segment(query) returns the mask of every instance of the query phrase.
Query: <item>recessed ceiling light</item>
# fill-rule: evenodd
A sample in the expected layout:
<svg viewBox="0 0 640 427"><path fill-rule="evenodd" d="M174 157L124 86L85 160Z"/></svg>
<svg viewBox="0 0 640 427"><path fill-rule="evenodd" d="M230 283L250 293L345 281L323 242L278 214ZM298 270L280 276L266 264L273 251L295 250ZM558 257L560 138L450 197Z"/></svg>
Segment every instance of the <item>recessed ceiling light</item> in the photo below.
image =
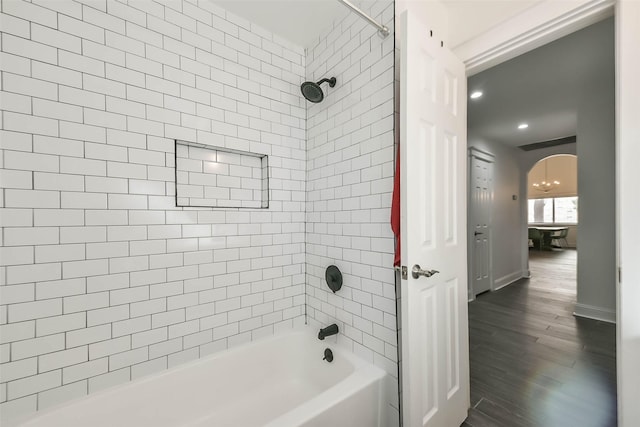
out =
<svg viewBox="0 0 640 427"><path fill-rule="evenodd" d="M475 99L480 98L483 94L483 92L479 91L475 91L471 93L470 97L471 99Z"/></svg>
<svg viewBox="0 0 640 427"><path fill-rule="evenodd" d="M518 125L518 129L524 129L528 128L529 125L526 123L522 123Z"/></svg>

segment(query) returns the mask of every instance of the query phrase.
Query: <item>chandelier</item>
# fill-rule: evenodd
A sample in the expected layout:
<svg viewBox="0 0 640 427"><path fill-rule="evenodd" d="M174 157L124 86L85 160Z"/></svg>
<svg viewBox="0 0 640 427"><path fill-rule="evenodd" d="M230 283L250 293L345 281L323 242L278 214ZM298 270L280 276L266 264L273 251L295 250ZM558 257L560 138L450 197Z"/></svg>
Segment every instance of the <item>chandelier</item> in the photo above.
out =
<svg viewBox="0 0 640 427"><path fill-rule="evenodd" d="M532 184L533 188L539 191L546 193L553 190L558 187L561 183L557 180L552 180L551 182L548 178L548 159L544 159L545 173L545 177L543 181L539 182L535 182Z"/></svg>

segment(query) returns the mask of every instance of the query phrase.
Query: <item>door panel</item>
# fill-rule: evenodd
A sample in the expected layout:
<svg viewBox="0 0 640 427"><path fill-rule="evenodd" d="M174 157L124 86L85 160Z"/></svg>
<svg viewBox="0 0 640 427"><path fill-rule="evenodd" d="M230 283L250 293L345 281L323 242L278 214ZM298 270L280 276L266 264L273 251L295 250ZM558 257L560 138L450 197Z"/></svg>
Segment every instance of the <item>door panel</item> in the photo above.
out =
<svg viewBox="0 0 640 427"><path fill-rule="evenodd" d="M429 37L429 31L411 17L407 11L402 14L400 120L401 208L402 264L410 270L418 264L425 270L438 270L429 277L412 278L411 272L401 283L401 305L403 420L406 427L444 427L459 426L466 418L469 401L466 241L466 82L464 66L451 52Z"/></svg>
<svg viewBox="0 0 640 427"><path fill-rule="evenodd" d="M437 347L431 344L436 342L438 336L436 315L437 299L434 288L423 290L420 295L421 303L421 312L424 318L417 321L425 326L423 332L421 339L421 349L420 353L426 357L421 357L422 367L422 382L425 386L424 389L422 403L423 425L437 412L438 404L438 376Z"/></svg>
<svg viewBox="0 0 640 427"><path fill-rule="evenodd" d="M446 285L446 304L445 308L446 312L447 327L447 331L446 335L447 339L447 354L445 358L447 365L447 398L449 399L460 389L460 365L454 362L460 359L460 350L459 346L460 338L459 324L458 319L459 313L457 301L459 300L458 292L459 288L458 279L450 280Z"/></svg>
<svg viewBox="0 0 640 427"><path fill-rule="evenodd" d="M419 170L419 179L417 183L419 191L416 195L420 200L420 208L425 216L419 226L422 231L422 245L426 248L432 248L434 243L435 227L436 225L434 211L428 207L434 206L436 202L435 195L436 195L435 188L436 185L434 173L436 167L435 148L435 126L425 121L420 121L419 126L419 158L425 166Z"/></svg>
<svg viewBox="0 0 640 427"><path fill-rule="evenodd" d="M457 150L458 144L457 137L449 133L445 133L444 140L444 181L443 185L444 201L444 233L445 231L444 239L446 245L457 245L456 222L459 218L456 201L456 192L458 176L457 161L459 154Z"/></svg>
<svg viewBox="0 0 640 427"><path fill-rule="evenodd" d="M491 220L493 163L488 155L472 150L470 166L470 192L470 213L471 217L473 249L471 253L472 260L471 264L473 269L471 277L472 281L473 296L491 289L491 241L492 233Z"/></svg>

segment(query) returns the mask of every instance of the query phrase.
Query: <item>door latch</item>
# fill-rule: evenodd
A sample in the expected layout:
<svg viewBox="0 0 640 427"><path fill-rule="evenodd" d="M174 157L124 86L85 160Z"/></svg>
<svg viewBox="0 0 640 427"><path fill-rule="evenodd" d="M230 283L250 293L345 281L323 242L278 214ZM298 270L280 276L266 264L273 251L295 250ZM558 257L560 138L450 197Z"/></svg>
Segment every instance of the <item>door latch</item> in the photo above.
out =
<svg viewBox="0 0 640 427"><path fill-rule="evenodd" d="M394 266L394 270L401 273L401 279L403 280L407 280L408 278L408 270L406 266Z"/></svg>

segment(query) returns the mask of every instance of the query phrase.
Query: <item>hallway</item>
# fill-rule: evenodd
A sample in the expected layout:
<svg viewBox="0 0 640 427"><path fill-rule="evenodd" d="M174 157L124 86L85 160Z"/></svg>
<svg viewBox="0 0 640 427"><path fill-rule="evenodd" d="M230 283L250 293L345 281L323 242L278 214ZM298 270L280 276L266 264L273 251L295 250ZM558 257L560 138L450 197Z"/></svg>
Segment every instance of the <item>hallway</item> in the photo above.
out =
<svg viewBox="0 0 640 427"><path fill-rule="evenodd" d="M499 291L481 295L469 305L469 319L471 386L471 408L464 426L481 427L563 427L567 426L596 427L611 427L616 426L615 325L574 317L572 313L576 295L576 250L545 252L530 250L531 279L523 279Z"/></svg>

